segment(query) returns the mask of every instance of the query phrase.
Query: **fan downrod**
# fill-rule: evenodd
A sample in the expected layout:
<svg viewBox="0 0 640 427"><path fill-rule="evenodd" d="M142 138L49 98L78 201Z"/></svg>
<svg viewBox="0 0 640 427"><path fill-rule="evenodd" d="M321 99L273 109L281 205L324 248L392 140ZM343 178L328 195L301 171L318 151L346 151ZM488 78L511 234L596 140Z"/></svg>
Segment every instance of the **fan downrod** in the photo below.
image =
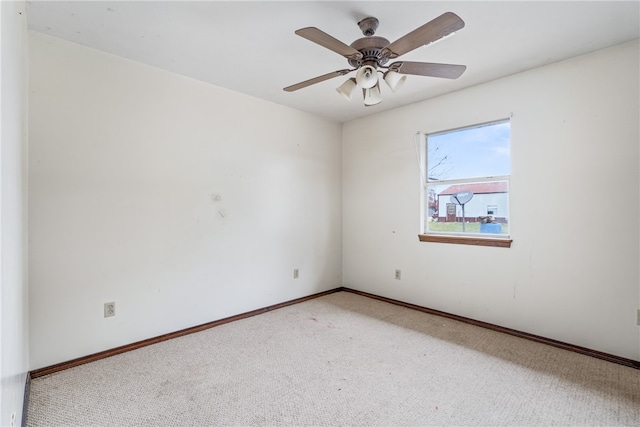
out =
<svg viewBox="0 0 640 427"><path fill-rule="evenodd" d="M363 57L357 60L352 59L348 59L349 64L354 67L358 68L363 65L369 65L375 68L386 63L388 58L382 57L382 49L389 44L388 40L382 37L374 36L379 24L379 20L374 17L367 17L358 22L359 27L365 37L359 39L353 42L350 46L361 53Z"/></svg>
<svg viewBox="0 0 640 427"><path fill-rule="evenodd" d="M362 53L363 57L360 60L348 59L349 64L354 67L358 68L363 65L370 65L375 68L386 63L388 59L382 56L382 49L390 43L387 39L375 36L374 35L379 25L379 20L374 17L367 17L358 22L359 27L365 37L359 39L353 42L350 46Z"/></svg>

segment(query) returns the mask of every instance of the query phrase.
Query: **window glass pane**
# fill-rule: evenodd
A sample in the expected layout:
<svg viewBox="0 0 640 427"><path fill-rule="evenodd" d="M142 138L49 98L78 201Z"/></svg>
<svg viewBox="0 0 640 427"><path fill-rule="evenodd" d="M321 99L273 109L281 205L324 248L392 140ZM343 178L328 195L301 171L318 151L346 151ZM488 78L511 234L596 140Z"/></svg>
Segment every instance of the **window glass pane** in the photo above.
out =
<svg viewBox="0 0 640 427"><path fill-rule="evenodd" d="M479 233L488 237L509 234L509 189L507 180L489 181L456 184L450 184L428 185L426 201L427 212L425 228L427 232L440 233Z"/></svg>
<svg viewBox="0 0 640 427"><path fill-rule="evenodd" d="M509 119L495 122L427 135L427 164L428 172L424 212L425 221L424 228L426 233L447 234L470 234L489 237L509 237L510 125Z"/></svg>
<svg viewBox="0 0 640 427"><path fill-rule="evenodd" d="M485 125L428 135L427 142L427 161L428 181L460 179L510 175L510 121L502 121Z"/></svg>

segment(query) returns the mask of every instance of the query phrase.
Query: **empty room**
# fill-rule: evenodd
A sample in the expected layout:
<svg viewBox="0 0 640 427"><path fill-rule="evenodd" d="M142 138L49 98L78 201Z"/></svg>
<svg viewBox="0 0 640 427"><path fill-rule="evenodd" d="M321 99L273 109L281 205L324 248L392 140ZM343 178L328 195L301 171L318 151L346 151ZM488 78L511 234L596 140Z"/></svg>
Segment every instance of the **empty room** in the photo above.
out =
<svg viewBox="0 0 640 427"><path fill-rule="evenodd" d="M1 1L0 318L0 426L203 425L638 425L640 410L640 1Z"/></svg>

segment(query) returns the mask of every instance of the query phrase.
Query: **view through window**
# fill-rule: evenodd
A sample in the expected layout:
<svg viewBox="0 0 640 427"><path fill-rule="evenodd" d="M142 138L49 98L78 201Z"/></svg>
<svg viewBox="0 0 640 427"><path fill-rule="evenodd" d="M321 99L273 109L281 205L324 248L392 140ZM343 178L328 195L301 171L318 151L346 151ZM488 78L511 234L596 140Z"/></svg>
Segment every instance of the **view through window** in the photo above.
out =
<svg viewBox="0 0 640 427"><path fill-rule="evenodd" d="M427 173L425 191L425 220L424 229L427 234L471 235L478 237L509 237L509 188L510 166L510 120L503 120L439 133L428 134L426 140L426 153Z"/></svg>

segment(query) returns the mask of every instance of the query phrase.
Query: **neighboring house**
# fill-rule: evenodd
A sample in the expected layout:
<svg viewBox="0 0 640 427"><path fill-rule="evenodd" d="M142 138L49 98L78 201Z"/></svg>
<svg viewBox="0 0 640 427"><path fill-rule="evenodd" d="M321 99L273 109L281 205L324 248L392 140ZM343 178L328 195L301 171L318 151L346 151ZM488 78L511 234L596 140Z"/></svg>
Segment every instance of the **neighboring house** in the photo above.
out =
<svg viewBox="0 0 640 427"><path fill-rule="evenodd" d="M451 201L451 195L464 191L470 191L474 193L472 199L465 204L465 220L469 222L476 222L480 216L493 216L497 222L504 223L508 222L509 213L508 210L508 183L504 181L499 182L469 183L452 185L437 195L438 217L438 222L455 222L462 221L462 207Z"/></svg>

